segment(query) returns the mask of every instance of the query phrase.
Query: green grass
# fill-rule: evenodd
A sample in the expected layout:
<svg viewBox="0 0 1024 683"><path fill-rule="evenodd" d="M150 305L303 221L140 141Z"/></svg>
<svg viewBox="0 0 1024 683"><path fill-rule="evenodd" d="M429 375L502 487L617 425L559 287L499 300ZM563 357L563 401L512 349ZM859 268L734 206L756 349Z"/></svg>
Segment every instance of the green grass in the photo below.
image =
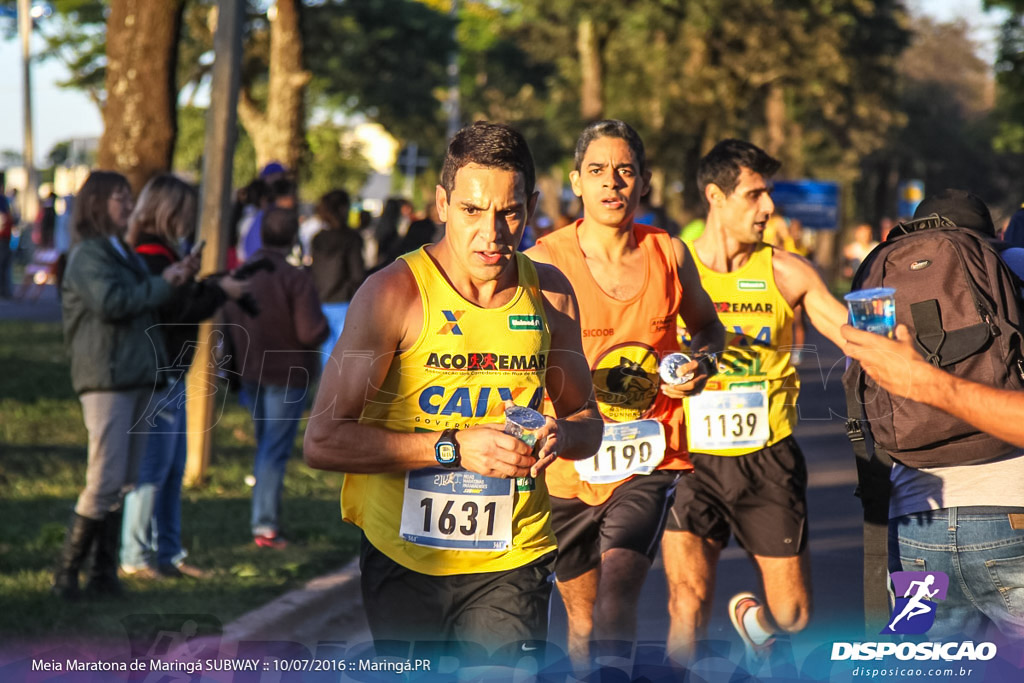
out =
<svg viewBox="0 0 1024 683"><path fill-rule="evenodd" d="M0 322L0 556L0 641L44 636L69 641L81 638L116 638L168 615L192 615L202 632L217 632L221 626L312 578L343 565L358 551L358 531L340 520L338 497L342 475L311 470L302 464L299 451L302 429L286 474L282 524L293 544L283 552L257 548L252 542L249 529L251 490L243 481L251 471L254 446L250 417L230 395L215 429L213 454L205 485L183 490L182 537L193 564L215 571L211 580L124 581L125 598L65 603L49 594L52 571L75 499L85 482L86 438L79 401L72 391L59 324Z"/></svg>

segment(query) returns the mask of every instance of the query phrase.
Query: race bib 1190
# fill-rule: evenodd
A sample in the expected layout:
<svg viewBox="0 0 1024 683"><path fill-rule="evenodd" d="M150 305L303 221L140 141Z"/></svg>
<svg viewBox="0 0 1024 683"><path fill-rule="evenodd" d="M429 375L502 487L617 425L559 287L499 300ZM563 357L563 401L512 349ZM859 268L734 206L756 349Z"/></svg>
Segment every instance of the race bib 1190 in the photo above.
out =
<svg viewBox="0 0 1024 683"><path fill-rule="evenodd" d="M641 420L621 423L608 423L604 425L604 433L600 449L595 455L585 459L575 461L575 467L581 479L593 484L603 484L617 482L633 476L650 474L664 459L666 448L664 426L657 420Z"/></svg>

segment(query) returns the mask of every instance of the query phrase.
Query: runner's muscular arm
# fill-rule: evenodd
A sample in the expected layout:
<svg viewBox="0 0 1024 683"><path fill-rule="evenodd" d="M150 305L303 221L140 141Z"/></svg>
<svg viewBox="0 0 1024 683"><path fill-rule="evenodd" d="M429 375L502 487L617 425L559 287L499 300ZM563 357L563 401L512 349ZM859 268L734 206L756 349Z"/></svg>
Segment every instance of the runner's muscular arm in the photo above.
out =
<svg viewBox="0 0 1024 683"><path fill-rule="evenodd" d="M1024 392L1004 390L963 379L941 370L926 362L912 344L910 334L905 325L900 324L896 328L897 341L844 324L840 332L844 341L841 348L847 355L861 362L866 373L888 392L935 407L971 424L980 430L1009 443L1024 447Z"/></svg>
<svg viewBox="0 0 1024 683"><path fill-rule="evenodd" d="M780 249L773 249L773 267L777 286L791 308L803 304L810 320L816 329L842 349L844 342L838 329L848 321L847 308L832 295L817 270L806 258Z"/></svg>
<svg viewBox="0 0 1024 683"><path fill-rule="evenodd" d="M349 307L343 332L327 363L304 438L304 460L311 468L356 473L398 472L436 465L433 446L439 436L435 433L404 433L357 422L368 401L389 399L378 392L398 351L411 345L419 335L423 325L421 300L413 277L404 261L398 261L367 280L357 292ZM504 478L526 476L535 462L530 448L517 439L501 432L502 424L477 426L457 433L463 468L485 475Z"/></svg>
<svg viewBox="0 0 1024 683"><path fill-rule="evenodd" d="M590 370L582 346L578 304L572 287L565 275L552 266L539 262L537 269L551 336L551 346L546 373L546 389L559 419L547 418L547 423L539 433L549 437L538 452L538 461L532 471L534 476L558 456L574 460L589 457L599 449L603 432L603 422L597 409Z"/></svg>
<svg viewBox="0 0 1024 683"><path fill-rule="evenodd" d="M724 346L724 328L719 319L713 302L700 282L699 273L687 247L678 238L671 238L676 260L678 278L683 290L679 312L691 337L691 348L704 353L720 353ZM694 377L688 382L676 385L662 384L661 389L664 394L672 398L682 398L695 395L701 392L713 373L707 362L692 361L679 369L679 373L695 372Z"/></svg>
<svg viewBox="0 0 1024 683"><path fill-rule="evenodd" d="M691 348L708 353L720 353L724 346L724 328L719 319L713 302L701 284L697 268L686 246L677 238L671 238L675 253L678 271L678 277L683 289L683 295L679 312L692 338Z"/></svg>

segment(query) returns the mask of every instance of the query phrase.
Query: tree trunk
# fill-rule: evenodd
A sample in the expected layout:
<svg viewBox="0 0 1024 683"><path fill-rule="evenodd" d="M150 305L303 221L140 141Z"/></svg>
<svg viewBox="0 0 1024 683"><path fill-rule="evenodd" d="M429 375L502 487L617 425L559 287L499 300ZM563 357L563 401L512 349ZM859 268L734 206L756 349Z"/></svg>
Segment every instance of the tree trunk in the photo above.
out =
<svg viewBox="0 0 1024 683"><path fill-rule="evenodd" d="M559 221L562 212L561 199L561 194L563 186L563 177L560 169L556 167L547 172L539 175L536 182L537 188L540 192L540 196L538 209L553 222Z"/></svg>
<svg viewBox="0 0 1024 683"><path fill-rule="evenodd" d="M766 139L765 150L771 156L779 158L786 140L786 112L785 93L783 87L776 81L769 86L765 104Z"/></svg>
<svg viewBox="0 0 1024 683"><path fill-rule="evenodd" d="M304 146L304 96L311 74L303 68L303 43L300 31L299 0L276 0L276 14L270 22L270 53L268 93L266 106L263 110L254 102L248 89L243 89L239 101L238 117L253 141L258 167L277 160L293 171L300 161Z"/></svg>
<svg viewBox="0 0 1024 683"><path fill-rule="evenodd" d="M103 109L104 130L98 152L98 165L102 168L118 171L127 177L136 195L151 177L171 168L176 131L176 94L175 79L178 43L183 5L182 0L164 0L160 2L145 0L112 0L107 21L107 42L106 103Z"/></svg>
<svg viewBox="0 0 1024 683"><path fill-rule="evenodd" d="M577 31L577 48L579 57L581 74L580 109L581 116L587 123L603 118L602 73L601 52L593 21L588 16L584 16L578 23Z"/></svg>
<svg viewBox="0 0 1024 683"><path fill-rule="evenodd" d="M706 124L701 124L695 131L690 143L685 150L683 170L683 186L682 199L684 220L689 221L696 217L706 215L707 209L701 192L697 184L697 169L704 152L703 148L706 132Z"/></svg>

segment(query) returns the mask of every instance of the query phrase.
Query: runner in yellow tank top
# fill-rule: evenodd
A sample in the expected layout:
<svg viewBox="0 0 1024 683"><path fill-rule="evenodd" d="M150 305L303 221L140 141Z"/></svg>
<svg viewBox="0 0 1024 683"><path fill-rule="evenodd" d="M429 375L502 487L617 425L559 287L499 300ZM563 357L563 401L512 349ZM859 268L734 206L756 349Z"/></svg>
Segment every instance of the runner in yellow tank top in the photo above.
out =
<svg viewBox="0 0 1024 683"><path fill-rule="evenodd" d="M764 587L764 602L750 593L737 594L729 605L730 617L752 657L763 657L770 648L774 632L795 632L804 628L810 615L810 581L806 543L806 466L792 433L799 383L790 360L793 306L803 304L813 325L832 341L840 343L839 328L846 320L846 310L831 294L811 264L800 256L761 243L762 234L774 208L766 181L779 167L780 163L752 144L737 140L724 140L699 162L697 184L709 208L706 231L691 245L705 287L711 295L726 330L727 344L717 375L701 395L687 399L688 440L696 474L680 482L662 545L670 595L670 626L668 649L671 657L684 664L692 654L696 640L706 635L719 555L731 533L753 557Z"/></svg>
<svg viewBox="0 0 1024 683"><path fill-rule="evenodd" d="M793 310L776 284L773 266L773 246L760 242L752 250L746 263L733 272L718 272L701 262L695 246L690 245L704 288L712 298L726 331L726 349L720 358L718 374L710 380L702 395L685 401L689 451L719 455L742 455L775 443L792 434L796 421L796 401L799 391L799 376L791 361L793 345ZM720 410L727 402L725 397L745 402L746 410ZM684 348L689 348L689 339L683 339Z"/></svg>
<svg viewBox="0 0 1024 683"><path fill-rule="evenodd" d="M696 372L694 379L676 388L680 393L671 398L659 392L658 361L679 348L672 323L680 314L694 331L694 345L704 351L719 351L724 334L708 295L702 290L694 263L681 242L656 228L634 224L633 217L649 182L642 141L633 129L621 121L601 121L587 127L578 140L571 180L574 193L582 198L585 218L546 237L526 253L533 259L556 265L565 273L578 295L585 348L606 429L600 450L584 462L557 462L551 467L552 519L559 546L556 574L569 619L569 653L580 676L589 668L591 641L634 640L638 595L658 547L677 477L692 470L687 458L680 396L699 393L712 369L710 362L692 362L680 370Z"/></svg>
<svg viewBox="0 0 1024 683"><path fill-rule="evenodd" d="M536 266L515 251L535 202L533 162L523 137L505 125L479 123L462 130L451 140L435 197L446 231L442 241L406 256L368 279L353 298L341 337L327 364L305 438L305 460L311 467L346 472L342 496L342 515L363 530L361 564L364 604L374 640L472 641L492 650L511 643L545 638L554 542L543 470L557 457L588 457L599 444L601 427L582 350L576 305L569 282L551 266ZM537 431L537 452L502 430L506 405L539 406L544 388L552 396L556 415Z"/></svg>

